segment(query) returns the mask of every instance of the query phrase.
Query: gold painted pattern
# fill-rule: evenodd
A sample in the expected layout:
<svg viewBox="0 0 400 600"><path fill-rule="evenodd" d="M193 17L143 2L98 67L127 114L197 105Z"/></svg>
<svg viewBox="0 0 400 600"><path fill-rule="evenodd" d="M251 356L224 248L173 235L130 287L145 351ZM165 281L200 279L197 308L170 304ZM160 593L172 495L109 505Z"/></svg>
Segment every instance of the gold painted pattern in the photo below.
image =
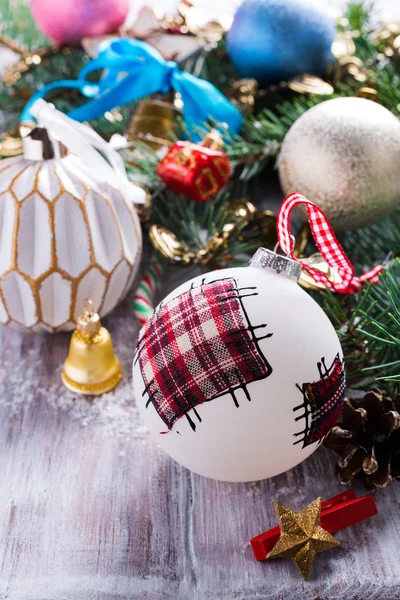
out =
<svg viewBox="0 0 400 600"><path fill-rule="evenodd" d="M196 161L194 153L188 148L177 148L179 149L172 150L168 156L169 160L168 163L164 162L160 163L160 171L162 174L169 175L169 165L170 161L174 162L175 167L179 167L179 169L174 171L174 176L183 179L187 177L188 171L192 171L196 165Z"/></svg>
<svg viewBox="0 0 400 600"><path fill-rule="evenodd" d="M221 159L220 157L216 157L213 162L215 168L219 175L224 178L229 177L230 173L230 165L226 161Z"/></svg>
<svg viewBox="0 0 400 600"><path fill-rule="evenodd" d="M0 194L0 203L6 194L10 194L15 204L16 213L13 228L13 238L11 262L11 267L0 276L0 298L9 319L4 323L11 325L15 323L31 331L38 331L41 324L46 331L60 331L65 327L70 329L71 323L75 323L74 313L79 284L87 273L95 267L105 278L104 290L100 301L95 308L101 316L105 314L102 309L112 276L115 271L122 263L126 263L128 270L127 280L119 296L115 300L110 310L120 302L128 290L128 284L135 269L141 253L141 231L139 221L133 206L125 200L132 224L136 240L136 251L131 261L125 257L122 239L120 219L113 204L112 198L114 194L122 194L110 185L99 183L98 187L101 193L94 191L97 201L106 203L110 212L110 217L115 223L120 245L120 259L110 271L106 271L103 267L96 262L91 228L89 222L85 204L87 195L89 190L86 184L77 176L76 172L70 175L71 179L78 180L83 187L84 192L81 198L73 195L65 189L57 170L65 167L61 161L54 160L43 163L36 171L32 187L20 200L12 188L16 181L32 163L20 157L21 169L10 181L6 190ZM20 222L20 209L24 202L33 195L37 195L45 202L49 210L49 222L51 234L51 266L36 278L32 278L18 267L19 242L18 237ZM90 264L75 277L71 276L68 272L60 267L57 255L54 216L54 208L57 201L62 195L67 195L79 204L87 231L90 253ZM69 282L71 287L71 298L68 315L64 323L59 324L55 327L45 321L43 317L39 291L44 281L54 273L59 273L63 279ZM27 327L12 317L2 286L3 280L13 272L17 273L29 284L35 304L36 312L36 321L32 326ZM53 198L46 198L39 189L39 178L42 168L49 168L49 176L57 178L59 191ZM7 165L5 160L0 171L3 177L7 176ZM68 175L68 168L65 166Z"/></svg>
<svg viewBox="0 0 400 600"><path fill-rule="evenodd" d="M213 195L217 193L218 189L219 189L217 181L210 168L206 166L203 170L199 176L195 179L194 184L199 193L208 197ZM209 184L208 186L204 185L206 180Z"/></svg>

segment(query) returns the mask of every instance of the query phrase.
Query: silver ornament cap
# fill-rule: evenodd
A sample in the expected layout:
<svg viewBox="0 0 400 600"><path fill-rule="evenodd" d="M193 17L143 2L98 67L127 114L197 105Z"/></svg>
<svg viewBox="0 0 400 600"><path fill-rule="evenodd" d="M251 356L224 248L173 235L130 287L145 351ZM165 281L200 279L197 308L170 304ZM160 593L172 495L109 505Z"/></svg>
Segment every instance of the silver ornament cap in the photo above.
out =
<svg viewBox="0 0 400 600"><path fill-rule="evenodd" d="M249 262L249 267L268 268L274 270L278 275L282 273L295 281L299 280L302 268L301 263L287 256L278 255L276 251L277 247L272 251L262 247L258 249Z"/></svg>

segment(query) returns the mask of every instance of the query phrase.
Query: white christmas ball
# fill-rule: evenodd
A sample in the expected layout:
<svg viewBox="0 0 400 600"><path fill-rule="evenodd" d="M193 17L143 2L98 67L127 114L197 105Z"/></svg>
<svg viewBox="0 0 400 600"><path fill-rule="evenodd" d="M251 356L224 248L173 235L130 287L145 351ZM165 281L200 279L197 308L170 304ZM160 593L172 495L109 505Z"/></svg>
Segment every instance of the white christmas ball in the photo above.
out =
<svg viewBox="0 0 400 600"><path fill-rule="evenodd" d="M286 194L296 191L308 197L325 212L333 227L338 231L366 226L373 223L393 210L400 201L400 120L381 105L366 99L350 97L329 100L315 106L302 115L292 126L284 139L279 160L279 172L282 188Z"/></svg>
<svg viewBox="0 0 400 600"><path fill-rule="evenodd" d="M71 330L82 312L84 299L90 298L96 311L102 316L110 312L128 291L140 261L142 243L140 223L131 198L127 199L120 191L102 181L102 173L90 172L77 157L71 155L61 159L30 160L21 156L0 161L0 322L23 331L28 330L33 332ZM139 199L144 191L132 186L132 197Z"/></svg>
<svg viewBox="0 0 400 600"><path fill-rule="evenodd" d="M344 395L343 355L336 332L325 314L315 301L291 279L270 269L248 267L215 271L183 284L163 300L139 334L133 365L134 395L143 419L159 445L175 460L196 473L216 479L235 482L259 480L277 475L295 466L314 452L339 415Z"/></svg>

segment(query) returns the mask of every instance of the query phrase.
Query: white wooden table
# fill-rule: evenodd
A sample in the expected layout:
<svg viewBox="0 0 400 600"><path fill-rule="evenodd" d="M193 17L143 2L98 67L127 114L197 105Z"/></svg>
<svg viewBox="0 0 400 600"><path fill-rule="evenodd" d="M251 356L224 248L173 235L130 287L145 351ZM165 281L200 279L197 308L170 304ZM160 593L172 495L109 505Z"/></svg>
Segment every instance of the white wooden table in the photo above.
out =
<svg viewBox="0 0 400 600"><path fill-rule="evenodd" d="M400 488L396 484L376 495L379 514L372 519L336 534L343 546L317 556L309 582L302 582L291 560L258 563L253 557L248 539L277 524L271 501L276 500L299 510L317 497L329 498L341 490L333 474L335 458L322 448L298 467L279 477L252 484L228 484L205 479L180 467L159 450L140 421L133 399L130 374L137 327L129 297L106 321L125 370L124 380L116 391L92 402L67 392L60 383L60 370L68 348L70 335L23 335L0 326L0 600L344 600L400 599ZM379 0L386 19L399 17L399 4L393 0ZM162 290L163 296L191 273L177 273Z"/></svg>
<svg viewBox="0 0 400 600"><path fill-rule="evenodd" d="M318 556L309 582L302 582L291 560L258 563L253 557L248 539L277 523L271 503L274 499L299 510L319 495L327 499L341 490L333 474L334 458L321 448L309 460L284 475L258 483L240 484L221 483L196 476L167 458L148 435L137 414L131 388L130 370L137 328L129 297L106 322L126 373L118 390L91 402L67 392L60 383L60 367L68 349L69 335L23 335L4 327L0 328L0 600L226 600L309 599L334 600L396 599L400 598L399 489L396 484L376 496L379 512L375 518L336 534L343 546ZM177 284L173 277L166 291Z"/></svg>

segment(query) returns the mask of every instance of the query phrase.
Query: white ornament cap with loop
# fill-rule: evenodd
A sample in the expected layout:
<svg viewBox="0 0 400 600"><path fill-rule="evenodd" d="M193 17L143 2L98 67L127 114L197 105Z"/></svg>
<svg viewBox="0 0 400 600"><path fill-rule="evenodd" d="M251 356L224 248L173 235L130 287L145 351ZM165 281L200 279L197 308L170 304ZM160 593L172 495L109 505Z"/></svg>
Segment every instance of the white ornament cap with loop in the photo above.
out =
<svg viewBox="0 0 400 600"><path fill-rule="evenodd" d="M22 140L23 154L25 159L37 161L56 159L61 158L67 154L67 149L57 139L53 138L50 132L46 128L35 126Z"/></svg>
<svg viewBox="0 0 400 600"><path fill-rule="evenodd" d="M249 262L249 267L268 268L273 270L280 275L282 273L295 281L299 280L302 268L301 263L293 259L288 255L279 255L277 251L279 247L279 243L277 243L273 251L267 249L262 247L258 249ZM292 245L292 249L294 248L295 240L294 236L291 234Z"/></svg>
<svg viewBox="0 0 400 600"><path fill-rule="evenodd" d="M47 130L47 136L51 145L55 148L54 142L58 142L63 147L82 160L83 165L92 173L98 174L99 179L120 190L126 198L137 204L143 204L146 200L146 192L128 179L122 157L102 138L90 127L74 120L57 110L53 105L49 104L42 99L38 99L32 106L30 111L37 121L38 127L23 140L25 157L35 160L42 160L46 158L59 158L62 154L58 149L46 156L43 152L43 140L35 141L36 132L41 129ZM40 137L43 138L43 132Z"/></svg>

